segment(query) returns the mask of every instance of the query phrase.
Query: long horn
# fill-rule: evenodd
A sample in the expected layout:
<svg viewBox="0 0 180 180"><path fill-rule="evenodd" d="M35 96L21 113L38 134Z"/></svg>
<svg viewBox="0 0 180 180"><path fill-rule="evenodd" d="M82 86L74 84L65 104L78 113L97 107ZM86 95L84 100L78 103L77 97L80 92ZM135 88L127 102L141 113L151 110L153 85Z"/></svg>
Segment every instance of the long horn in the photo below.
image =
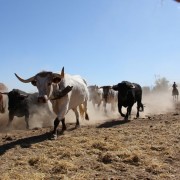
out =
<svg viewBox="0 0 180 180"><path fill-rule="evenodd" d="M25 80L26 79L23 79L20 77L15 73L14 72L15 75L21 82L26 83L32 82L35 78L35 76L34 76L30 78Z"/></svg>
<svg viewBox="0 0 180 180"><path fill-rule="evenodd" d="M64 66L61 71L61 77L64 78Z"/></svg>

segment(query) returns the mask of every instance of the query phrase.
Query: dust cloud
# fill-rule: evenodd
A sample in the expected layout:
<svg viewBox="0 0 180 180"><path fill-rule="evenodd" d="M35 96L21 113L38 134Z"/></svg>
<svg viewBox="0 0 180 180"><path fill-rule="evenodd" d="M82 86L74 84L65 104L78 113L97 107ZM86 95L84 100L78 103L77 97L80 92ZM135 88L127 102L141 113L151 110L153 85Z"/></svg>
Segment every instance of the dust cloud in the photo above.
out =
<svg viewBox="0 0 180 180"><path fill-rule="evenodd" d="M53 120L55 119L55 115L50 115L45 112L41 110L40 110L38 114L30 115L29 122L29 127L30 129L46 127L53 126ZM0 114L0 132L4 132L12 130L25 130L26 128L26 126L25 117L17 117L15 116L10 127L7 127L8 123L8 112L4 113L6 114Z"/></svg>
<svg viewBox="0 0 180 180"><path fill-rule="evenodd" d="M143 103L145 106L145 115L160 114L164 114L170 112L172 112L175 108L175 101L174 103L173 98L170 91L166 92L155 92L145 96L143 96Z"/></svg>
<svg viewBox="0 0 180 180"><path fill-rule="evenodd" d="M107 108L107 113L104 112L103 106L102 103L99 109L97 108L99 107L93 107L92 103L90 102L88 102L88 110L89 120L87 120L80 118L80 121L81 125L85 126L86 125L90 125L102 123L105 121L109 120L109 119L113 120L111 119L116 119L120 116L119 115L117 108L116 109L114 113L113 111L112 113L110 104L107 104L106 110ZM66 117L66 122L70 120L71 122L75 122L75 116L74 111L73 113L72 111L68 113Z"/></svg>
<svg viewBox="0 0 180 180"><path fill-rule="evenodd" d="M140 118L147 118L147 116L150 116L154 114L163 114L168 112L172 112L175 108L175 104L172 97L171 92L165 93L160 92L162 93L151 93L148 95L143 95L142 103L144 104L144 112L140 112ZM103 105L101 104L100 110L96 107L94 108L91 102L88 102L88 110L89 118L90 120L88 121L84 119L80 118L80 124L83 126L93 125L97 124L102 123L108 120L123 120L123 117L121 117L118 111L117 106L115 112L111 112L110 108L110 104L107 105L107 113L105 114L103 109ZM48 127L53 127L53 123L56 116L53 112L51 113L50 113L44 109L39 108L38 111L38 115L37 113L33 115L30 116L29 123L30 129ZM25 130L26 129L26 125L24 117L20 118L18 117L14 117L11 129ZM10 129L7 128L8 120L8 109L4 114L0 114L0 132L6 131ZM67 113L66 118L66 123L71 123L75 124L76 122L76 118L74 112L71 110ZM132 109L132 113L131 120L133 120L136 114L136 109L137 105L135 103ZM126 113L126 109L122 108L123 113Z"/></svg>

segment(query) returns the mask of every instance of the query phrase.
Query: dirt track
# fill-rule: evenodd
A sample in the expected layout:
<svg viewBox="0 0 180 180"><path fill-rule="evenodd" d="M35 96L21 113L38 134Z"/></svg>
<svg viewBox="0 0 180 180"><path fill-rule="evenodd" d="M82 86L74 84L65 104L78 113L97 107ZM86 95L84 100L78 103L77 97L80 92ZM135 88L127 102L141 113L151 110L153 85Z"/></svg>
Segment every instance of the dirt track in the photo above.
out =
<svg viewBox="0 0 180 180"><path fill-rule="evenodd" d="M43 128L39 128L32 130L19 130L5 131L0 133L0 179L60 179L124 179L172 179L176 180L180 178L180 109L178 106L174 111L164 114L152 115L142 119L134 119L127 122L117 119L110 119L98 124L89 125L83 126L78 129L74 129L74 123L69 123L67 127L68 129L63 135L59 135L58 139L54 141L49 139L52 127Z"/></svg>

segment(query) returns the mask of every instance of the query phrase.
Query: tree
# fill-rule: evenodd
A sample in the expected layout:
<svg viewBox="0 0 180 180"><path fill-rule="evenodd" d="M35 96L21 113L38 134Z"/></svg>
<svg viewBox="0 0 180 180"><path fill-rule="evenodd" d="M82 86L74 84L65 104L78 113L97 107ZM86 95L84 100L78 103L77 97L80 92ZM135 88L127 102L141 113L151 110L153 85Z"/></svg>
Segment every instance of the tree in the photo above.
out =
<svg viewBox="0 0 180 180"><path fill-rule="evenodd" d="M144 95L147 95L151 93L151 88L148 86L144 86L143 88L142 86L142 91Z"/></svg>
<svg viewBox="0 0 180 180"><path fill-rule="evenodd" d="M163 78L159 78L155 80L155 85L153 89L153 91L157 92L161 91L165 91L164 92L168 91L169 87L169 82L164 76Z"/></svg>

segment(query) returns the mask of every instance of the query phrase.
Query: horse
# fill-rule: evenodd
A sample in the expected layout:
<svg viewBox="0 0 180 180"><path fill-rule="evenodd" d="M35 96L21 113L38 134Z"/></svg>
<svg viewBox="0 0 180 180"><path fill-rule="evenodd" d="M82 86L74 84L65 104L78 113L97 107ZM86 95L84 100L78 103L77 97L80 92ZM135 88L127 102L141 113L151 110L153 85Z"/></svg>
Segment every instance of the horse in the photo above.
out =
<svg viewBox="0 0 180 180"><path fill-rule="evenodd" d="M178 90L175 86L172 91L173 100L175 101L179 101L178 100L179 91Z"/></svg>

